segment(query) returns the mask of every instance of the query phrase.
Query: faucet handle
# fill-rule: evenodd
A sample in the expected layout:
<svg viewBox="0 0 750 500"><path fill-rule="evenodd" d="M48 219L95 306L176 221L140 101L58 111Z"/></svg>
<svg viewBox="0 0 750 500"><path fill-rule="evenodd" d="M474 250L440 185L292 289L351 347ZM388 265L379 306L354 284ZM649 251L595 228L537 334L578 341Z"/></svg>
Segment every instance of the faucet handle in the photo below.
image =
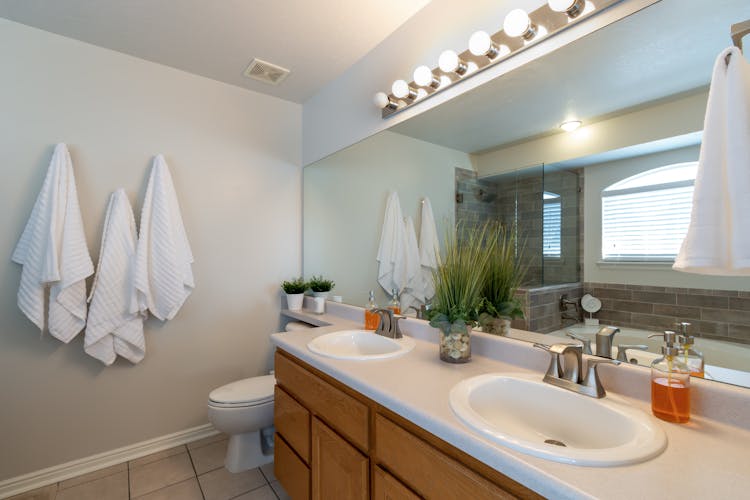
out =
<svg viewBox="0 0 750 500"><path fill-rule="evenodd" d="M566 336L575 340L582 342L583 346L582 345L584 354L592 355L591 344L591 340L580 336L566 330Z"/></svg>
<svg viewBox="0 0 750 500"><path fill-rule="evenodd" d="M645 351L648 351L648 346L642 344L638 345L626 344L617 345L618 354L617 355L617 360L623 362L629 362L626 351L630 349Z"/></svg>
<svg viewBox="0 0 750 500"><path fill-rule="evenodd" d="M590 393L597 398L602 398L607 394L601 383L597 369L599 365L604 364L618 365L622 362L606 358L589 358L587 364L587 373L583 381L583 384Z"/></svg>
<svg viewBox="0 0 750 500"><path fill-rule="evenodd" d="M551 346L544 344L538 343L534 343L533 346L540 349L544 350L549 353L551 357L549 365L547 371L545 375L545 380L547 377L554 378L560 378L562 374L562 369L560 365L559 358L559 353L551 350Z"/></svg>
<svg viewBox="0 0 750 500"><path fill-rule="evenodd" d="M376 331L382 333L391 331L393 320L393 312L391 309L383 308L378 308L373 311L380 316L380 321L378 327Z"/></svg>
<svg viewBox="0 0 750 500"><path fill-rule="evenodd" d="M407 317L403 315L393 315L393 334L394 334L393 338L395 339L399 339L403 337L403 335L400 329L399 324L400 320L408 319L407 318Z"/></svg>

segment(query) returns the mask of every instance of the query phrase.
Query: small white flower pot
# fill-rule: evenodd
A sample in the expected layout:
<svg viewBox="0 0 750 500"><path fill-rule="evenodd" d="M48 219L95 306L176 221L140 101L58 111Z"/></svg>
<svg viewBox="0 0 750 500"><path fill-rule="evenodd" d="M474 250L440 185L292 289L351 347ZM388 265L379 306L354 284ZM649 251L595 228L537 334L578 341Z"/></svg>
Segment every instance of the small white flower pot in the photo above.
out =
<svg viewBox="0 0 750 500"><path fill-rule="evenodd" d="M303 301L304 297L304 293L297 294L286 294L287 303L288 309L294 311L298 311L302 309Z"/></svg>

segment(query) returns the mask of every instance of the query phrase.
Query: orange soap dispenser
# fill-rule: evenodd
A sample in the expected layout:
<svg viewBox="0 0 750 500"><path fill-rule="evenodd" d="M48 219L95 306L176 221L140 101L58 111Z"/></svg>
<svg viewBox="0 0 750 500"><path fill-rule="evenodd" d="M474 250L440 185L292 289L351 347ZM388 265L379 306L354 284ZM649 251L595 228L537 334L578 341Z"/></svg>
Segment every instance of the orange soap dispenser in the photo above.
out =
<svg viewBox="0 0 750 500"><path fill-rule="evenodd" d="M661 347L662 357L655 360L651 365L651 381L652 411L655 416L663 420L675 423L684 423L689 421L690 415L690 368L680 360L680 349L675 344L677 334L673 331L666 331L662 334L649 335L654 338L660 336L664 338L665 344Z"/></svg>
<svg viewBox="0 0 750 500"><path fill-rule="evenodd" d="M365 330L375 330L379 327L380 318L377 312L378 306L376 302L375 303L374 291L371 290L369 293L369 298L368 303L365 305L364 318L365 316L364 327Z"/></svg>

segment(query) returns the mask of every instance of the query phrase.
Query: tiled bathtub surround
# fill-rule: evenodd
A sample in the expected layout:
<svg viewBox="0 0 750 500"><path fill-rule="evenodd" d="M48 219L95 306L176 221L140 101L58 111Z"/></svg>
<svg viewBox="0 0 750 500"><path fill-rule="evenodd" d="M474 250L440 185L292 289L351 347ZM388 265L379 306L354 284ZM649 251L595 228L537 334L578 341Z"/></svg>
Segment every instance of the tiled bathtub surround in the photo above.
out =
<svg viewBox="0 0 750 500"><path fill-rule="evenodd" d="M568 324L575 323L575 320L563 320L560 307L561 297L565 295L578 303L583 294L583 288L581 283L569 283L571 284L555 285L537 288L518 290L516 295L522 303L525 318L512 321L513 328L542 333L548 333L559 329ZM571 313L574 308L570 308Z"/></svg>
<svg viewBox="0 0 750 500"><path fill-rule="evenodd" d="M694 336L750 344L750 292L685 288L676 288L604 283L584 283L584 293L589 293L602 300L602 308L595 316L603 323L652 330L672 329L675 322L684 321L692 323L692 331Z"/></svg>

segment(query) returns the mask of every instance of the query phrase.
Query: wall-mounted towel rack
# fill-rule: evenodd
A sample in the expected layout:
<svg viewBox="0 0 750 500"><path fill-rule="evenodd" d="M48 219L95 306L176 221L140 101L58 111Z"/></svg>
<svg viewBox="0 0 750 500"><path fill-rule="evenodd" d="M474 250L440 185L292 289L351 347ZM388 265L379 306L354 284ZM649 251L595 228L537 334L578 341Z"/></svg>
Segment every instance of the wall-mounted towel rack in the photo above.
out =
<svg viewBox="0 0 750 500"><path fill-rule="evenodd" d="M743 49L743 45L742 40L744 36L750 34L750 19L742 22L731 25L730 34L733 44L742 51ZM728 66L731 56L729 53L725 58L725 62Z"/></svg>

